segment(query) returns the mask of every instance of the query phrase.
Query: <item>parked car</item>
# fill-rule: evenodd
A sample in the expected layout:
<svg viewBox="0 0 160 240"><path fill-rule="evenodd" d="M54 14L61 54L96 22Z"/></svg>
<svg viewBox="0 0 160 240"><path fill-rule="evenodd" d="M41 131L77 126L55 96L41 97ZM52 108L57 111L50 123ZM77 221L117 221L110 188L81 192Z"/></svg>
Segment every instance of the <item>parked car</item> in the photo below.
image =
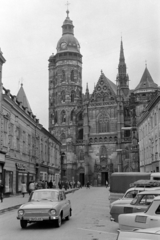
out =
<svg viewBox="0 0 160 240"><path fill-rule="evenodd" d="M150 204L145 212L134 213L130 214L123 214L119 215L119 226L120 230L125 231L131 231L138 228L143 229L149 228L160 227L160 196L157 197L156 196L151 204Z"/></svg>
<svg viewBox="0 0 160 240"><path fill-rule="evenodd" d="M146 239L151 240L159 240L160 238L160 227L156 228L140 229L139 229L132 232L133 233L126 231L128 232L124 231L118 231L117 240L134 240L132 239L139 240L145 240L143 239L148 240Z"/></svg>
<svg viewBox="0 0 160 240"><path fill-rule="evenodd" d="M66 200L66 196L64 191L60 189L39 189L41 190L36 190L32 192L29 198L28 202L20 206L18 210L18 214L17 219L21 220L20 221L20 224L22 228L26 228L28 223L42 221L51 221L55 222L57 227L60 227L63 219L69 220L70 217L72 212L71 204L70 200Z"/></svg>
<svg viewBox="0 0 160 240"><path fill-rule="evenodd" d="M119 204L113 205L110 211L110 219L113 221L118 222L118 217L119 215L124 213L129 214L127 213L141 212L145 211L150 204L153 200L155 196L160 196L160 189L158 190L149 190L141 192L139 192L135 198L130 202L132 203L126 204Z"/></svg>
<svg viewBox="0 0 160 240"><path fill-rule="evenodd" d="M115 201L110 204L110 208L111 208L115 205L119 204L123 204L130 203L133 199L134 198L135 198L138 193L143 191L146 189L142 188L129 188L125 193L122 198L119 199Z"/></svg>

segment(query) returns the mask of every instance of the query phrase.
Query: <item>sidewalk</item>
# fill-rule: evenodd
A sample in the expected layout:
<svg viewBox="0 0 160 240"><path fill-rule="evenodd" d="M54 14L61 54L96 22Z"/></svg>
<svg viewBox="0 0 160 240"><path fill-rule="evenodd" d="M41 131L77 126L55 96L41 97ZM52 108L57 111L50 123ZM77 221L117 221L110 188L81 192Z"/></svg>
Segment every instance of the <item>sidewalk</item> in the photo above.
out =
<svg viewBox="0 0 160 240"><path fill-rule="evenodd" d="M10 211L14 209L18 209L20 206L21 205L27 202L29 198L29 194L27 193L26 192L25 197L22 197L22 195L14 195L10 197L4 198L2 203L1 201L0 204L0 214L2 214L8 211ZM66 191L65 190L66 194L67 194L75 191L79 189L70 189Z"/></svg>
<svg viewBox="0 0 160 240"><path fill-rule="evenodd" d="M17 195L9 197L3 199L3 202L0 202L0 214L4 213L4 212L13 210L14 209L19 208L20 205L27 202L29 197L29 196L28 192L26 195L25 193L25 197L22 197L22 195Z"/></svg>

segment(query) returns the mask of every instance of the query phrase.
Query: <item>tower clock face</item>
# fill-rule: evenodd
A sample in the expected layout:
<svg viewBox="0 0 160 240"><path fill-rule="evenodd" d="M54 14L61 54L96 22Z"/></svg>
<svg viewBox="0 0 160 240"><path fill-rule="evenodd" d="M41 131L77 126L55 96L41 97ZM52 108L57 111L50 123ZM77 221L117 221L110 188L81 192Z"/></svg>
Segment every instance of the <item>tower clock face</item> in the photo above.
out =
<svg viewBox="0 0 160 240"><path fill-rule="evenodd" d="M61 48L64 49L67 47L67 43L63 42L61 44Z"/></svg>

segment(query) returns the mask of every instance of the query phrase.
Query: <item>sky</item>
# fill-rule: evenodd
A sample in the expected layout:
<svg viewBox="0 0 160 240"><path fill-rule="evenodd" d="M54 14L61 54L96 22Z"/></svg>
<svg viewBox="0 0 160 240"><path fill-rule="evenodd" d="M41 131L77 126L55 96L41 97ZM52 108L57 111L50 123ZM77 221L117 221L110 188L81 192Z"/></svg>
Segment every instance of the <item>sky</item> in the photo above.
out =
<svg viewBox="0 0 160 240"><path fill-rule="evenodd" d="M160 86L160 0L69 0L69 17L73 21L74 29L74 35L80 43L80 50L83 57L83 71L82 69L83 92L85 92L87 82L91 94L99 78L102 70L106 77L116 84L116 78L118 71L118 67L120 51L120 42L122 36L127 71L130 81L129 83L130 89L134 89L138 84L145 69L146 64L149 71L154 81ZM67 15L66 12L67 9L66 0L0 0L0 47L6 61L3 67L2 79L3 85L6 89L10 89L12 95L17 95L21 83L22 83L33 113L43 126L48 130L48 60L52 53L56 54L56 48L58 41L62 35L62 25Z"/></svg>

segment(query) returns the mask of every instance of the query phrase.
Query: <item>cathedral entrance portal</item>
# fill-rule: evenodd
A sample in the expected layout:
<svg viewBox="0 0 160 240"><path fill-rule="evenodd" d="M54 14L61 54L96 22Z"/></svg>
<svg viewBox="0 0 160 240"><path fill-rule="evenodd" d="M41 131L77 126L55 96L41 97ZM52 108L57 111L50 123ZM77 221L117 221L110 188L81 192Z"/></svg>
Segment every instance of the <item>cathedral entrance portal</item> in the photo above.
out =
<svg viewBox="0 0 160 240"><path fill-rule="evenodd" d="M101 172L101 185L104 186L106 185L106 180L108 183L108 172Z"/></svg>
<svg viewBox="0 0 160 240"><path fill-rule="evenodd" d="M82 186L84 186L85 181L84 180L84 173L80 173L79 176L79 180Z"/></svg>

